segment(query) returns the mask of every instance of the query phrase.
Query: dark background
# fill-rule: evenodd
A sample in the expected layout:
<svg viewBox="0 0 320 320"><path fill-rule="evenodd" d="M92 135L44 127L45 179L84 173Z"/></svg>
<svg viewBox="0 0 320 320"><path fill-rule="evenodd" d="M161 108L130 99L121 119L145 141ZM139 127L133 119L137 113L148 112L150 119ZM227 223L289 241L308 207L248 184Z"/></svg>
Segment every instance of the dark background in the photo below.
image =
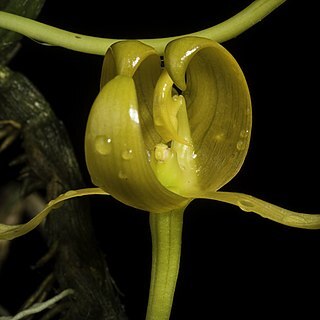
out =
<svg viewBox="0 0 320 320"><path fill-rule="evenodd" d="M195 200L187 209L185 215L181 268L171 319L222 319L240 317L260 319L262 315L288 315L303 313L303 319L309 319L318 311L317 292L319 285L320 264L319 257L320 231L301 230L280 225L251 213L245 213L236 207L211 201ZM289 0L268 17L241 35L223 44L237 59L247 78L252 97L253 109L252 141L247 158L240 172L223 190L244 192L292 210L313 213L320 212L318 189L319 171L318 144L319 128L317 112L318 102L317 75L318 65L315 46L316 29L311 10L297 1ZM204 4L198 1L192 5L181 2L164 3L158 2L140 5L134 3L110 2L94 0L88 2L47 0L38 20L74 32L110 38L145 38L177 35L201 30L227 19L252 1L214 1ZM43 46L25 37L19 52L10 65L12 69L23 72L43 93L60 119L65 123L87 182L91 186L84 162L83 141L86 119L92 103L98 92L100 71L103 57L74 52L59 47ZM148 294L151 247L147 214L127 207L110 198L91 197L93 217L99 241L106 254L110 270L120 291L130 320L143 320ZM16 246L31 243L36 236L28 235L22 240L14 240ZM21 290L28 285L28 281L16 273L21 282ZM29 258L31 265L37 257L35 253Z"/></svg>

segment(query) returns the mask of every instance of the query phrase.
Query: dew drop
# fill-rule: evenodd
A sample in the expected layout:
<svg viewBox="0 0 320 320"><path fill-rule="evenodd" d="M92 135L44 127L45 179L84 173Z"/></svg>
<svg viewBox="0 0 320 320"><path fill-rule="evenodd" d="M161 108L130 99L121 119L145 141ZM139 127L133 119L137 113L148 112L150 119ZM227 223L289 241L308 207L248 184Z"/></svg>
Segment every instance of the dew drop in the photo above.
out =
<svg viewBox="0 0 320 320"><path fill-rule="evenodd" d="M241 138L247 138L249 135L249 130L247 129L245 130L241 130L240 135Z"/></svg>
<svg viewBox="0 0 320 320"><path fill-rule="evenodd" d="M49 207L54 205L55 201L54 200L50 200L48 204Z"/></svg>
<svg viewBox="0 0 320 320"><path fill-rule="evenodd" d="M224 140L225 138L225 133L222 132L217 134L213 137L214 139L214 140L219 142Z"/></svg>
<svg viewBox="0 0 320 320"><path fill-rule="evenodd" d="M122 171L119 171L118 176L120 179L127 179L127 175Z"/></svg>
<svg viewBox="0 0 320 320"><path fill-rule="evenodd" d="M242 151L246 148L246 145L244 141L242 140L240 140L238 141L236 146L237 150Z"/></svg>
<svg viewBox="0 0 320 320"><path fill-rule="evenodd" d="M70 197L68 196L73 196L77 194L77 191L73 190L69 190L71 191L67 191L65 194L65 196Z"/></svg>
<svg viewBox="0 0 320 320"><path fill-rule="evenodd" d="M122 153L122 155L121 155L124 160L129 160L133 158L133 150L131 149L126 149L128 150L124 150Z"/></svg>
<svg viewBox="0 0 320 320"><path fill-rule="evenodd" d="M240 208L242 210L247 212L251 212L253 210L254 206L254 205L251 201L247 200L241 200L237 202L237 204Z"/></svg>
<svg viewBox="0 0 320 320"><path fill-rule="evenodd" d="M106 136L104 135L98 135L95 139L95 147L97 152L102 155L107 155L111 153L112 149L112 143L111 145L112 140Z"/></svg>
<svg viewBox="0 0 320 320"><path fill-rule="evenodd" d="M288 216L284 216L283 221L282 219L283 224L286 224L296 226L298 225L302 226L307 224L307 220L300 216L290 215Z"/></svg>

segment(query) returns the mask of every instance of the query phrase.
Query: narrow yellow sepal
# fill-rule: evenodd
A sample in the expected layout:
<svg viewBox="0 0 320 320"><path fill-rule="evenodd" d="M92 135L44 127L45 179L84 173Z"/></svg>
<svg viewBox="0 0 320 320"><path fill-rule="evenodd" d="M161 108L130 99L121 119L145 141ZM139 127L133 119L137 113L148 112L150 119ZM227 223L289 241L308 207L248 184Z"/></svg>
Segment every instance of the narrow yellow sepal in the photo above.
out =
<svg viewBox="0 0 320 320"><path fill-rule="evenodd" d="M24 224L14 225L10 225L0 224L0 240L11 240L26 234L38 226L46 217L51 211L63 204L63 202L69 199L77 197L92 195L108 195L107 193L99 188L84 188L86 189L71 190L59 196L55 199L51 200L41 212L40 212L33 218Z"/></svg>
<svg viewBox="0 0 320 320"><path fill-rule="evenodd" d="M257 198L253 196L241 193L233 192L211 191L207 191L199 195L193 194L194 197L209 199L223 202L238 206L242 210L246 212L252 212L257 214L263 217L281 224L293 227L307 229L320 229L320 214L311 214L292 211L270 203L266 201Z"/></svg>

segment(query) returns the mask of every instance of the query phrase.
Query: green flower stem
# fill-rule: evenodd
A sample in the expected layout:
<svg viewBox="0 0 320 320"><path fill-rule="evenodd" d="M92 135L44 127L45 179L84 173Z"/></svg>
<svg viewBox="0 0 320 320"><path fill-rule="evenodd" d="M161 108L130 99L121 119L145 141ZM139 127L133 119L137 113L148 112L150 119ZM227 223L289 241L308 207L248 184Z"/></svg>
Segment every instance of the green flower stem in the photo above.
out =
<svg viewBox="0 0 320 320"><path fill-rule="evenodd" d="M57 28L23 17L0 11L0 27L11 30L38 41L62 47L73 50L91 54L104 55L111 44L122 39L113 39L88 36L67 31ZM232 17L214 26L188 35L205 37L220 42L224 42L237 36L256 24L287 0L256 0L244 9ZM155 48L160 55L162 55L165 47L169 41L179 37L179 36L171 37L149 39L141 39L141 41Z"/></svg>
<svg viewBox="0 0 320 320"><path fill-rule="evenodd" d="M168 320L170 316L179 269L180 262L181 244L184 208L183 208L164 213L150 213L150 224L152 239L152 264L150 288L146 320Z"/></svg>

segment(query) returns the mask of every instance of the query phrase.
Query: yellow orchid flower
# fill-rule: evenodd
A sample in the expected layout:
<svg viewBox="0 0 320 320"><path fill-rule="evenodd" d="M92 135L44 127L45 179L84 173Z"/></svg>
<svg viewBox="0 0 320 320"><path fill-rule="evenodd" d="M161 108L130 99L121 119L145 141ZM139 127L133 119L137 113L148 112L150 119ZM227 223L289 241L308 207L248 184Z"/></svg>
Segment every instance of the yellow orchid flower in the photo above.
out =
<svg viewBox="0 0 320 320"><path fill-rule="evenodd" d="M167 45L162 59L153 47L136 40L115 42L108 50L105 56L101 77L101 89L93 104L88 120L85 137L85 153L87 166L93 183L97 188L70 191L49 203L45 210L25 225L11 226L0 225L0 239L12 239L28 232L37 226L50 210L66 199L93 194L110 195L127 205L149 212L152 237L152 268L149 299L146 320L169 320L179 268L183 212L190 202L198 198L217 200L239 206L242 210L255 213L288 226L312 229L320 228L320 215L299 213L284 209L246 194L218 191L238 173L245 159L249 147L252 121L250 93L242 70L230 53L218 42L201 37L189 36L173 40Z"/></svg>
<svg viewBox="0 0 320 320"><path fill-rule="evenodd" d="M88 121L85 142L86 161L93 183L127 205L151 212L164 212L186 206L192 199L199 197L208 191L215 192L233 178L240 169L248 150L251 127L251 105L249 91L243 73L234 58L218 43L204 38L196 37L185 37L171 42L165 50L164 61L165 69L160 67L160 58L154 49L138 41L126 41L115 43L106 55L101 80L101 90L92 108Z"/></svg>
<svg viewBox="0 0 320 320"><path fill-rule="evenodd" d="M248 195L240 193L217 191L238 173L245 159L249 146L251 131L251 103L249 90L241 68L229 52L221 45L215 41L200 37L189 36L174 40L167 45L164 55L164 68L161 67L161 59L152 47L135 40L117 42L111 46L105 57L101 78L101 90L93 105L88 121L85 142L86 161L93 183L127 205L150 212L164 212L183 207L195 198L205 198L222 201L239 206L242 210L255 213L288 226L310 229L320 229L320 215L299 213L284 209Z"/></svg>
<svg viewBox="0 0 320 320"><path fill-rule="evenodd" d="M320 228L319 215L306 215L291 212L244 194L221 192L217 191L234 177L241 168L248 150L251 132L251 101L246 81L241 69L230 53L218 43L204 38L196 37L184 37L169 43L164 52L164 68L161 68L160 58L153 48L137 41L128 41L115 43L106 54L101 79L101 90L93 105L88 121L85 142L86 161L93 183L127 205L150 212L150 222L153 245L152 269L149 300L146 319L169 319L179 267L183 211L190 201L197 198L207 198L226 202L237 205L245 211L252 211L284 224L308 228Z"/></svg>

